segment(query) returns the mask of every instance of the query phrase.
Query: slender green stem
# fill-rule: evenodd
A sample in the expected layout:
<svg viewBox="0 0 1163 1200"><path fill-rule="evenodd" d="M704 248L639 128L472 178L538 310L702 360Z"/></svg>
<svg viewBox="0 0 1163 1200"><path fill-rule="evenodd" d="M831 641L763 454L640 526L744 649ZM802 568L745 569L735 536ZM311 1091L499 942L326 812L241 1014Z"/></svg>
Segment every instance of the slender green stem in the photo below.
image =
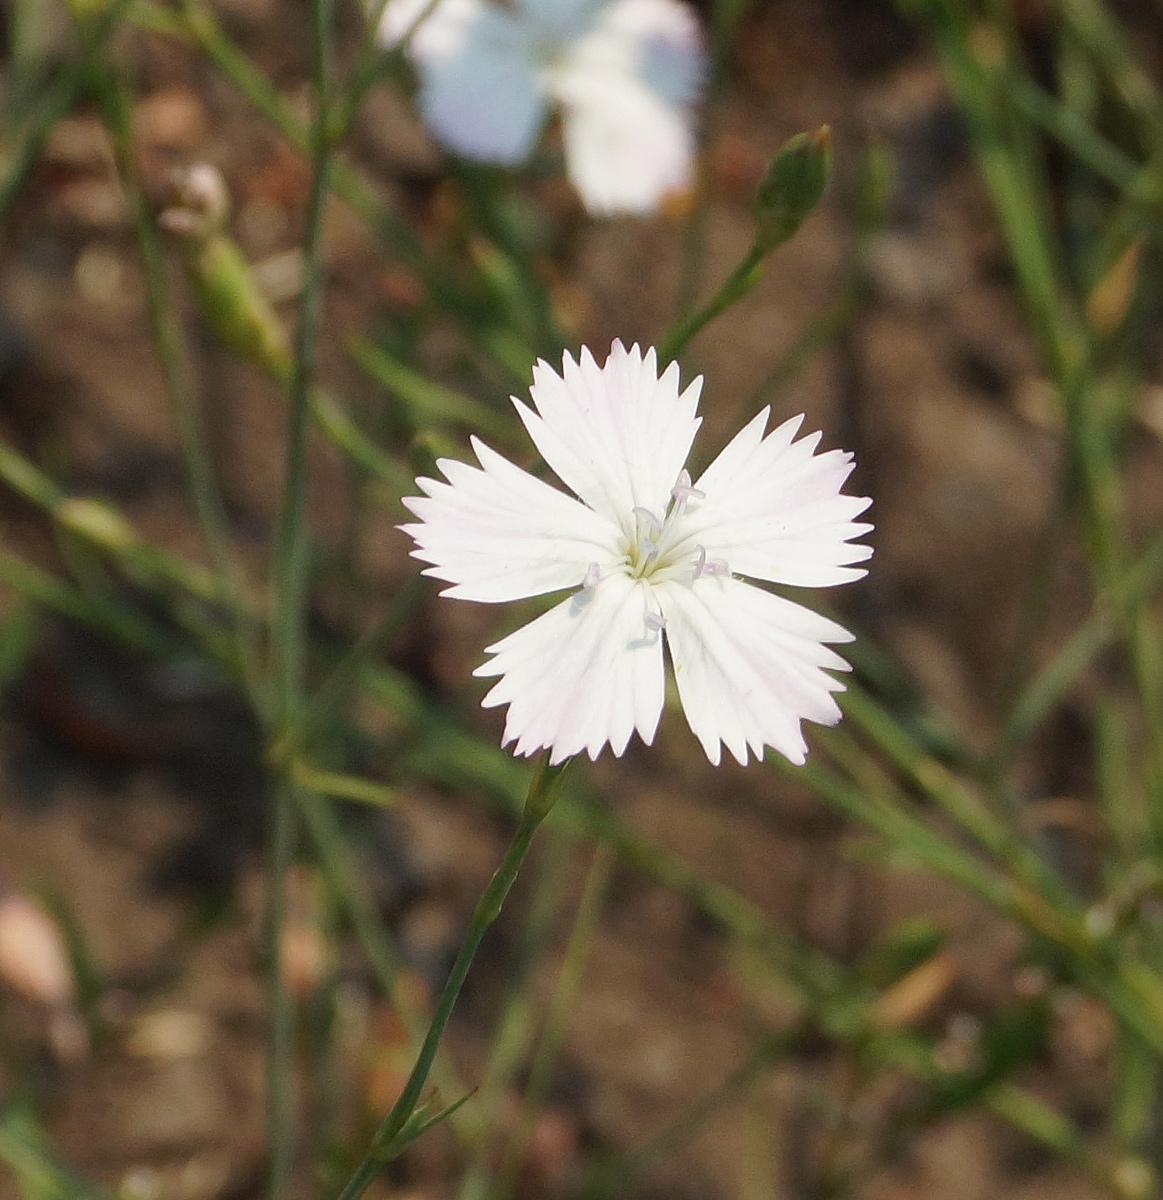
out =
<svg viewBox="0 0 1163 1200"><path fill-rule="evenodd" d="M239 586L237 568L231 549L230 531L200 420L180 319L168 284L160 235L144 195L132 140L128 95L115 70L100 57L102 44L97 38L97 29L82 21L79 25L86 61L113 144L116 162L132 216L146 288L147 307L173 419L177 431L188 482L204 540L216 574L217 598L232 622L237 673L255 706L261 708L255 651L245 623L237 619Z"/></svg>
<svg viewBox="0 0 1163 1200"><path fill-rule="evenodd" d="M1144 603L1163 582L1163 535L1159 535L1135 565L1113 586L1097 598L1092 614L1070 637L1058 652L1029 683L1015 704L1003 729L998 752L999 762L1003 763L1024 744L1083 672L1116 637L1127 614Z"/></svg>
<svg viewBox="0 0 1163 1200"><path fill-rule="evenodd" d="M0 443L0 479L26 500L42 509L55 523L59 531L80 540L114 561L121 573L135 585L151 592L177 623L184 628L230 673L238 666L233 644L225 645L217 612L221 588L217 576L208 568L146 542L117 509L108 503L87 498L72 498L38 468L7 445ZM258 617L240 604L231 611L235 619L260 629ZM135 618L129 605L118 603L117 608ZM173 638L165 641L172 648ZM116 607L111 599L108 608Z"/></svg>
<svg viewBox="0 0 1163 1200"><path fill-rule="evenodd" d="M457 316L465 332L486 349L490 348L480 334L480 322L489 315L476 305L452 270L428 254L416 233L397 215L387 208L378 192L359 171L340 159L332 163L331 172L335 191L383 242L418 273L433 304ZM313 137L275 86L224 33L206 0L180 0L182 15L197 45L253 105L300 150L309 151Z"/></svg>
<svg viewBox="0 0 1163 1200"><path fill-rule="evenodd" d="M335 666L313 696L298 708L271 749L271 757L278 760L290 760L298 750L341 706L357 683L360 670L388 640L412 610L421 594L422 584L418 576L403 586L386 608L379 622L352 646Z"/></svg>
<svg viewBox="0 0 1163 1200"><path fill-rule="evenodd" d="M612 848L599 842L595 848L554 993L525 1087L518 1119L501 1159L490 1195L492 1200L509 1200L514 1194L536 1120L544 1103L580 984L589 950L597 928L607 884L616 856Z"/></svg>
<svg viewBox="0 0 1163 1200"><path fill-rule="evenodd" d="M309 547L305 524L309 398L315 359L322 284L322 224L329 187L333 146L326 127L326 109L329 86L331 0L315 0L315 70L316 116L312 132L312 181L305 214L302 240L305 263L304 282L299 311L294 367L289 386L290 410L282 507L273 550L272 680L278 723L285 724L297 709L303 685L303 633L305 618Z"/></svg>
<svg viewBox="0 0 1163 1200"><path fill-rule="evenodd" d="M0 549L0 583L45 608L77 621L93 626L127 644L148 652L162 655L171 654L176 648L173 638L124 605L119 605L91 593L82 591L54 574L47 572L7 550Z"/></svg>
<svg viewBox="0 0 1163 1200"><path fill-rule="evenodd" d="M314 0L314 79L316 108L311 140L312 181L304 218L303 245L305 273L289 394L290 409L282 506L272 551L272 595L270 678L276 736L293 720L302 701L309 545L305 519L308 468L307 439L322 278L322 224L329 186L332 145L327 130L330 77L331 0ZM291 1105L290 1059L292 1051L293 1015L281 971L274 969L270 978L269 1001L270 1017L268 1067L269 1194L272 1200L286 1200L293 1175L294 1120ZM283 887L295 843L296 807L294 784L285 776L275 791L271 820L267 934L271 961L277 964L282 931Z"/></svg>
<svg viewBox="0 0 1163 1200"><path fill-rule="evenodd" d="M418 1042L423 1035L426 1019L407 988L400 985L404 962L373 907L358 887L359 871L349 843L328 800L298 788L295 797L306 830L314 846L322 873L361 946L377 982L399 1017L409 1038ZM438 1059L433 1070L441 1089L448 1094L460 1094L463 1090L449 1064Z"/></svg>
<svg viewBox="0 0 1163 1200"><path fill-rule="evenodd" d="M602 1200L610 1195L626 1195L636 1180L653 1165L687 1143L692 1135L712 1117L740 1100L765 1071L794 1052L811 1031L807 1023L797 1023L787 1030L764 1037L741 1064L734 1069L720 1085L696 1100L673 1120L632 1153L597 1171L575 1194L575 1200Z"/></svg>
<svg viewBox="0 0 1163 1200"><path fill-rule="evenodd" d="M284 1200L289 1194L293 1172L294 1118L293 1103L293 1040L294 1008L286 983L282 959L282 936L285 908L285 885L287 869L294 856L296 839L295 787L288 779L277 783L271 807L267 855L267 905L266 910L268 1057L266 1074L269 1171L268 1176L268 1194L271 1200Z"/></svg>
<svg viewBox="0 0 1163 1200"><path fill-rule="evenodd" d="M0 1110L0 1160L9 1166L23 1195L35 1195L53 1200L111 1200L110 1194L66 1166L51 1152L48 1139L23 1105L9 1103Z"/></svg>
<svg viewBox="0 0 1163 1200"><path fill-rule="evenodd" d="M694 337L712 320L745 296L762 276L764 255L753 246L746 256L736 267L712 299L698 311L678 323L666 337L659 351L659 366L663 367L678 357Z"/></svg>
<svg viewBox="0 0 1163 1200"><path fill-rule="evenodd" d="M990 29L1000 39L1005 53L974 57L969 8L952 0L921 0L915 8L933 32L945 71L963 114L1012 259L1029 316L1049 372L1063 399L1070 472L1095 587L1105 591L1117 586L1126 569L1123 493L1117 458L1117 414L1107 413L1096 369L1094 344L1080 304L1068 289L1049 207L1049 188L1038 167L1038 156L1027 152L1029 129L1014 123L1016 109L1005 103L1007 77L1017 72L1013 30ZM1080 42L1104 64L1116 89L1144 124L1149 145L1157 148L1163 130L1159 94L1127 53L1115 24L1097 0L1061 0L1061 8ZM1161 684L1163 652L1152 615L1140 606L1126 613L1122 628L1135 674L1148 736L1147 772L1152 803L1155 841L1163 847L1163 700Z"/></svg>
<svg viewBox="0 0 1163 1200"><path fill-rule="evenodd" d="M7 162L0 184L0 226L6 220L13 204L22 191L55 124L69 112L84 93L90 68L87 62L66 67L47 81L32 113L24 123L15 152ZM114 0L90 23L86 35L87 55L100 54L109 36L123 18L132 0Z"/></svg>
<svg viewBox="0 0 1163 1200"><path fill-rule="evenodd" d="M380 1170L398 1153L397 1139L413 1116L428 1078L437 1049L470 967L485 933L498 916L538 827L556 802L570 760L558 767L550 767L544 760L535 773L517 829L502 862L477 904L461 947L438 1001L433 1019L404 1090L376 1133L371 1149L341 1194L340 1200L359 1200Z"/></svg>
<svg viewBox="0 0 1163 1200"><path fill-rule="evenodd" d="M490 1043L488 1058L482 1073L473 1108L471 1147L475 1158L461 1175L455 1200L486 1200L496 1160L491 1148L506 1118L506 1098L514 1091L517 1074L528 1057L536 1037L536 967L551 944L561 897L561 879L578 839L558 825L547 830L539 857L537 881L533 888L519 942L506 975L507 994Z"/></svg>
<svg viewBox="0 0 1163 1200"><path fill-rule="evenodd" d="M680 321L689 316L701 286L710 213L710 155L719 127L725 86L728 81L738 25L755 0L715 0L711 12L710 65L701 100L697 144L695 192L684 231L681 269L675 304L675 320Z"/></svg>
<svg viewBox="0 0 1163 1200"><path fill-rule="evenodd" d="M403 54L417 29L431 13L438 0L429 0L415 16L396 43L387 51L378 45L378 31L389 0L371 0L364 15L365 27L348 84L336 103L330 126L337 140L345 136L369 88L381 77L398 69Z"/></svg>

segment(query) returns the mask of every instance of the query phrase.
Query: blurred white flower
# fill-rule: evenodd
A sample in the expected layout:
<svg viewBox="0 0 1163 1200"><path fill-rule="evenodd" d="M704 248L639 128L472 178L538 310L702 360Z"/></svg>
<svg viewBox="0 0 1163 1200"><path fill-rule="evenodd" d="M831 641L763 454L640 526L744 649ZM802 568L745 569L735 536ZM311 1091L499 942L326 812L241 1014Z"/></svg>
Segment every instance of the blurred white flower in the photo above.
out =
<svg viewBox="0 0 1163 1200"><path fill-rule="evenodd" d="M687 191L693 180L694 108L705 68L701 32L693 10L679 0L512 0L504 6L491 0L438 0L412 35L407 49L420 75L419 105L427 122L446 146L465 157L514 166L527 159L538 141L551 104L562 110L567 174L590 211L602 215L653 212L668 193ZM428 7L428 0L390 0L378 30L384 46L398 44Z"/></svg>
<svg viewBox="0 0 1163 1200"><path fill-rule="evenodd" d="M578 499L530 475L473 438L480 468L444 458L437 463L448 482L419 478L423 496L403 500L419 522L404 525L428 574L452 584L445 596L498 603L574 588L573 595L487 650L494 657L474 673L501 678L483 700L485 706L509 704L504 740L524 756L548 747L553 764L584 750L594 759L607 743L620 756L634 730L652 743L664 705L664 635L686 717L712 763L719 763L722 742L741 763L770 745L797 764L806 758L801 719L832 725L841 716L832 694L843 686L824 671L848 668L824 643L851 641L846 629L804 607L744 581L737 575L794 586L825 587L859 578L872 548L851 542L872 527L854 520L871 502L839 492L852 469L852 455L835 450L816 455L820 434L794 441L802 417L786 421L764 437L769 409L764 409L738 433L694 484L684 466L701 419L695 415L702 379L680 392L677 363L658 376L655 354L615 343L603 369L584 348L578 364L566 353L562 378L542 361L534 368L533 409L513 399L538 452Z"/></svg>

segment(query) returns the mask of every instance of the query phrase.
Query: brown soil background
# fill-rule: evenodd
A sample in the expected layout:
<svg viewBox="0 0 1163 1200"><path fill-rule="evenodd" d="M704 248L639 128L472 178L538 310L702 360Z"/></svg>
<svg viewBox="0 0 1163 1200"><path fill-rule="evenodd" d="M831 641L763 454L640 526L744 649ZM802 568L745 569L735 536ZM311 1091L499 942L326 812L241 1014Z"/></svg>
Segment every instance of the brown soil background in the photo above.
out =
<svg viewBox="0 0 1163 1200"><path fill-rule="evenodd" d="M932 53L877 0L778 0L748 17L712 147L704 290L725 276L750 243L749 198L769 155L790 134L828 122L835 132L836 176L826 200L748 298L694 343L685 366L705 375L703 447L714 450L755 410L768 368L837 294L853 238L852 199L862 149L875 137L895 150L899 186L869 253L867 294L852 325L788 386L766 392L777 420L804 410L808 427L858 454L855 489L873 495L876 554L868 580L833 597L853 626L871 632L976 743L987 739L1010 664L1022 592L1054 494L1059 463L1055 422L980 183ZM43 619L32 664L11 687L0 735L0 882L11 888L50 887L78 921L101 977L107 1034L80 1058L54 1053L48 1014L9 988L0 1003L1 1077L10 1093L33 1097L62 1159L131 1200L242 1200L260 1190L263 1166L263 1011L260 970L262 789L254 738L230 697L112 650L91 634ZM11 341L0 400L4 434L86 494L111 495L151 539L200 558L146 319L128 217L96 116L82 109L60 125L0 247L0 306ZM590 775L631 825L756 902L782 926L849 962L904 916L933 915L949 929L951 977L920 1019L952 1034L1012 997L1022 936L941 882L870 857L859 832L767 771L709 767L675 711L654 748L599 762ZM784 1012L780 991L675 896L617 868L546 1111L537 1129L522 1195L569 1196L591 1152L634 1147L743 1059L753 1030ZM139 86L138 136L154 182L173 164L206 158L223 168L235 198L234 236L274 280L295 242L308 179L304 165L211 67L174 41L142 35L126 42ZM845 1060L823 1045L776 1068L637 1186L637 1195L683 1198L811 1196L836 1104L873 1128L906 1085L870 1095L845 1078ZM415 788L396 812L359 815L368 875L422 987L438 983L473 903L504 847L504 826L466 797ZM611 338L656 343L671 321L683 239L678 217L590 224L552 181L540 189L555 227L554 300L582 341L603 353ZM939 1121L853 1180L852 1194L870 1200L1083 1200L1093 1187L987 1115ZM258 579L281 477L284 410L275 390L212 343L188 313L209 430L242 545ZM367 404L373 389L344 356L342 337L406 315L417 285L338 202L329 215L323 375L337 392ZM296 874L307 976L319 952L343 975L337 1103L354 1132L384 1108L408 1055L352 948L313 943L313 880ZM429 236L438 236L450 202L439 154L397 100L377 92L357 126L351 153ZM499 614L432 596L390 652L484 729L499 734L498 714L477 714L470 676ZM1102 1111L1111 1030L1105 1010L1079 996L1062 996L1047 1055L1022 1078L1086 1125ZM1063 844L1084 879L1089 861L1085 716L1066 714L1019 767L1031 800L1074 804ZM537 868L534 862L476 970L449 1039L462 1078L477 1078ZM289 0L218 0L227 27L291 97L306 78L307 7ZM373 510L351 540L371 613L414 571L393 510ZM440 1131L420 1144L375 1192L418 1199L454 1194L457 1158ZM325 548L341 545L345 472L334 452L315 446L312 522ZM1131 458L1143 526L1160 517L1159 442L1146 420ZM2 497L6 538L40 562L59 562L49 531L33 512ZM1067 630L1087 603L1080 553L1068 552L1050 622L1052 635ZM436 378L451 375L453 336L437 327L425 334L421 356ZM563 901L538 977L549 994L573 910ZM567 896L579 888L589 851L566 847ZM344 602L334 588L320 595L321 618L336 620Z"/></svg>

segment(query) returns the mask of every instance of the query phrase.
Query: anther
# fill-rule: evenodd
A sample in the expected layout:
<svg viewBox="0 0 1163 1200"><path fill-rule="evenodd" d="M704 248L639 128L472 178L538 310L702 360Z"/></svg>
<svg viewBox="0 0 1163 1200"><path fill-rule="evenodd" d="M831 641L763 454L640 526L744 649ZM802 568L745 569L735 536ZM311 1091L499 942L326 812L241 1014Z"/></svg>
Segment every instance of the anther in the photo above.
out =
<svg viewBox="0 0 1163 1200"><path fill-rule="evenodd" d="M702 500L706 498L705 492L692 486L692 481L689 473L685 468L680 471L677 482L670 492L676 504L681 505L692 499Z"/></svg>
<svg viewBox="0 0 1163 1200"><path fill-rule="evenodd" d="M664 616L653 612L647 611L644 618L645 624L648 630L655 632L662 630L666 628L666 621Z"/></svg>
<svg viewBox="0 0 1163 1200"><path fill-rule="evenodd" d="M585 590L593 590L601 580L602 576L601 569L597 562L591 562L588 567L585 574L582 585Z"/></svg>
<svg viewBox="0 0 1163 1200"><path fill-rule="evenodd" d="M713 577L725 577L730 575L728 563L722 558L708 559L705 548L700 543L697 547L697 554L693 572L693 579L697 580L705 575Z"/></svg>
<svg viewBox="0 0 1163 1200"><path fill-rule="evenodd" d="M662 534L663 527L663 523L649 510L642 506L634 506L631 511L642 519L649 527L651 531L656 537Z"/></svg>

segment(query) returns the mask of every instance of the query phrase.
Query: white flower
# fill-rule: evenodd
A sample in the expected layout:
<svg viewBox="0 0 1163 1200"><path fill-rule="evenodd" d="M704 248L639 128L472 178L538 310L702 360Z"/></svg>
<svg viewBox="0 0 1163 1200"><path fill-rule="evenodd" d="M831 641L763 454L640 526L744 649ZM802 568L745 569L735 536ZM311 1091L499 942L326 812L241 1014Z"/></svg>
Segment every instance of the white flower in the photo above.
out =
<svg viewBox="0 0 1163 1200"><path fill-rule="evenodd" d="M439 0L416 29L407 47L421 80L419 102L426 121L448 147L469 158L510 165L524 162L537 144L551 103L562 109L567 173L589 210L598 214L653 212L666 194L688 190L693 178L693 107L702 81L704 58L699 26L693 11L678 0L512 0L504 7L490 0ZM383 45L396 45L424 12L429 0L390 0L377 35Z"/></svg>
<svg viewBox="0 0 1163 1200"><path fill-rule="evenodd" d="M794 440L803 417L788 420L764 436L769 410L765 408L738 433L694 484L684 466L701 418L695 416L702 377L680 394L677 363L658 376L655 354L615 343L603 369L584 348L578 364L566 353L562 378L543 361L534 368L531 395L536 412L514 398L519 415L543 459L578 498L548 485L473 439L480 468L446 458L437 463L448 482L419 478L424 495L403 500L419 522L400 527L417 542L412 555L431 565L423 573L453 584L443 595L484 602L504 602L573 588L571 597L487 649L493 657L474 673L501 678L483 700L484 706L509 705L503 742L525 756L548 747L553 764L584 750L594 759L607 743L620 756L634 731L651 744L664 706L664 636L687 720L712 762L719 763L722 742L741 764L770 745L798 765L807 756L800 720L834 724L841 715L832 695L843 686L823 670L848 668L824 643L851 641L851 634L832 621L737 577L808 587L831 586L860 577L871 548L851 542L872 527L853 520L871 501L840 494L853 456L836 450L816 455L820 434Z"/></svg>

